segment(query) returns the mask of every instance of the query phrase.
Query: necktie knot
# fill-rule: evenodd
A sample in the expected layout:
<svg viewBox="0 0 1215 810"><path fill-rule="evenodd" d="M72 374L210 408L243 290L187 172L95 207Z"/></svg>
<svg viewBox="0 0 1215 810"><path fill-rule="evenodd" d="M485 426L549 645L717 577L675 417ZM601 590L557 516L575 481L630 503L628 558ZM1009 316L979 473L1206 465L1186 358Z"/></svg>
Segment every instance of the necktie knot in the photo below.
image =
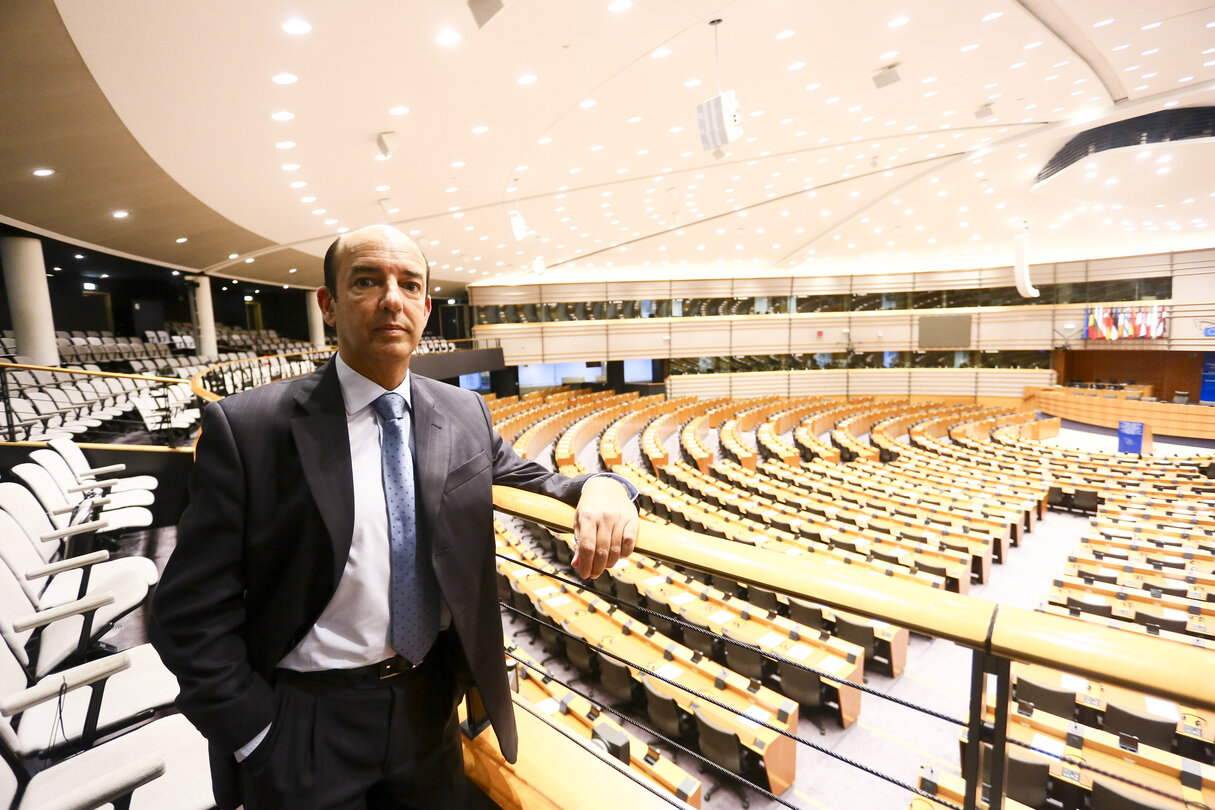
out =
<svg viewBox="0 0 1215 810"><path fill-rule="evenodd" d="M395 392L385 392L371 404L381 420L399 420L407 413L408 407L405 398Z"/></svg>

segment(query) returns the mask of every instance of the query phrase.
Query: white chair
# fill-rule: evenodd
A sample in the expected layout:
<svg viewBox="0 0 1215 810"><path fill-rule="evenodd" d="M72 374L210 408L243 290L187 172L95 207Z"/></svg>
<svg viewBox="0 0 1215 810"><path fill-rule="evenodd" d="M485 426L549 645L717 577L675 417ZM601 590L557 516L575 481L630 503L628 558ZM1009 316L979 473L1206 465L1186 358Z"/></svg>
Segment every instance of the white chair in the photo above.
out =
<svg viewBox="0 0 1215 810"><path fill-rule="evenodd" d="M180 691L176 679L165 667L151 645L145 644L47 676L30 685L18 660L0 643L0 737L18 757L45 756L50 752L71 751L89 747L102 737L151 718L155 711L172 705ZM44 692L57 693L66 684L62 700L38 700Z"/></svg>
<svg viewBox="0 0 1215 810"><path fill-rule="evenodd" d="M60 529L66 528L71 524L73 512L81 507L83 501L69 501L51 475L45 468L38 464L27 462L13 466L12 472L33 492L56 527ZM115 533L136 528L144 528L151 525L153 518L151 511L142 506L131 506L105 511L105 520L108 525L106 531ZM93 506L99 508L106 505L105 498L93 500Z"/></svg>
<svg viewBox="0 0 1215 810"><path fill-rule="evenodd" d="M104 476L108 479L115 481L112 488L114 492L135 489L153 491L158 487L159 481L154 475L137 475L117 476L113 474L125 471L126 465L121 463L99 467L92 467L81 449L69 439L62 437L48 441L48 446L60 454L71 469L76 478L82 483Z"/></svg>
<svg viewBox="0 0 1215 810"><path fill-rule="evenodd" d="M0 763L0 802L19 810L84 810L91 808L127 806L131 810L208 810L216 805L211 788L207 742L181 714L155 721L33 774L15 771L7 763ZM13 804L19 792L22 800Z"/></svg>
<svg viewBox="0 0 1215 810"><path fill-rule="evenodd" d="M142 603L147 595L147 584L132 576L113 583L114 590L92 592L80 599L41 610L28 597L17 578L7 566L0 566L0 634L31 680L39 679L61 666L79 662L90 652L102 646L99 637L109 631L117 620ZM36 635L37 645L31 645Z"/></svg>
<svg viewBox="0 0 1215 810"><path fill-rule="evenodd" d="M158 582L158 573L154 561L143 557L110 558L109 551L100 550L52 562L43 559L30 536L17 520L7 511L0 510L0 559L16 577L33 606L40 610L62 605L98 591L128 590L124 580L134 577L148 587ZM57 545L57 538L52 538L52 545ZM13 483L0 486L18 486Z"/></svg>
<svg viewBox="0 0 1215 810"><path fill-rule="evenodd" d="M30 459L48 472L68 502L74 505L88 497L96 499L105 498L104 511L127 507L150 506L154 503L155 497L151 491L143 489L112 490L115 479L80 481L61 454L51 449L38 449L30 451Z"/></svg>

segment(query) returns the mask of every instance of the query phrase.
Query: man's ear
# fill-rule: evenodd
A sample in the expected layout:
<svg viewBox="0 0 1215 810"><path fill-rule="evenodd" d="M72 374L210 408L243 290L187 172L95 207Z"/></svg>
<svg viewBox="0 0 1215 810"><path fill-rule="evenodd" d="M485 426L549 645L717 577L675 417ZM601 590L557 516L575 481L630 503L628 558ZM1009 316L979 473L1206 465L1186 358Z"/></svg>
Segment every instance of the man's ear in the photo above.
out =
<svg viewBox="0 0 1215 810"><path fill-rule="evenodd" d="M425 313L428 318L432 308L432 301L431 296L427 293L425 304Z"/></svg>
<svg viewBox="0 0 1215 810"><path fill-rule="evenodd" d="M327 325L336 328L335 300L328 288L325 286L321 286L316 291L316 299L324 320Z"/></svg>

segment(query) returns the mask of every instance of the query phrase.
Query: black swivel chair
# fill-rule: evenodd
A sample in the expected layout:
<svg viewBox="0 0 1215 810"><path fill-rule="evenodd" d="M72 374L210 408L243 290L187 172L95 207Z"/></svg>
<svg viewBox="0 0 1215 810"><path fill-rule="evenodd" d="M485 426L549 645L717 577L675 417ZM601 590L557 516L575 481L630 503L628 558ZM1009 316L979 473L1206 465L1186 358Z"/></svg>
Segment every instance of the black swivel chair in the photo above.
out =
<svg viewBox="0 0 1215 810"><path fill-rule="evenodd" d="M701 653L716 661L724 662L724 652L722 642L714 635L709 632L707 628L694 630L690 628L685 628L684 637L684 643L688 648ZM687 624L696 625L685 610L680 610L680 618Z"/></svg>
<svg viewBox="0 0 1215 810"><path fill-rule="evenodd" d="M1179 618L1173 618L1144 611L1136 611L1134 615L1134 621L1145 626L1183 634L1188 633L1187 619L1183 617Z"/></svg>
<svg viewBox="0 0 1215 810"><path fill-rule="evenodd" d="M595 650L600 678L600 684L609 695L619 702L618 707L641 704L644 694L641 684L636 681L629 667L609 656Z"/></svg>
<svg viewBox="0 0 1215 810"><path fill-rule="evenodd" d="M1050 765L1046 760L1023 758L1009 750L1004 774L1005 784L1005 797L1036 810L1046 810L1048 803L1050 775Z"/></svg>
<svg viewBox="0 0 1215 810"><path fill-rule="evenodd" d="M582 639L567 635L563 635L565 653L568 660L581 674L575 681L579 681L598 675L598 659L594 651L587 642Z"/></svg>
<svg viewBox="0 0 1215 810"><path fill-rule="evenodd" d="M742 640L736 638L727 628L725 634L727 641L723 643L726 665L729 669L757 682L763 682L766 659L760 652L749 646L731 642Z"/></svg>
<svg viewBox="0 0 1215 810"><path fill-rule="evenodd" d="M615 582L615 594L617 601L617 606L631 616L642 621L648 621L648 614L638 608L647 607L646 600L640 593L636 585L629 581L622 579Z"/></svg>
<svg viewBox="0 0 1215 810"><path fill-rule="evenodd" d="M642 682L647 716L650 727L669 740L681 743L689 743L695 740L696 728L693 718L681 709L673 698L659 689L671 689L652 677L648 673L642 672ZM649 743L652 745L664 743L663 739Z"/></svg>
<svg viewBox="0 0 1215 810"><path fill-rule="evenodd" d="M1107 732L1118 735L1127 735L1135 737L1140 745L1145 745L1171 752L1176 735L1176 722L1153 716L1143 715L1112 702L1107 702L1104 720L1104 727Z"/></svg>
<svg viewBox="0 0 1215 810"><path fill-rule="evenodd" d="M1018 677L1014 685L1014 697L1019 702L1028 702L1036 709L1052 715L1070 720L1074 719L1076 708L1076 692L1050 687L1024 677Z"/></svg>
<svg viewBox="0 0 1215 810"><path fill-rule="evenodd" d="M823 629L823 612L821 606L811 604L791 597L789 603L789 618L796 623L818 630Z"/></svg>
<svg viewBox="0 0 1215 810"><path fill-rule="evenodd" d="M819 675L791 664L777 660L776 671L780 682L779 692L789 698L794 700L803 707L817 709L825 705L824 686ZM826 733L820 719L816 716L801 715L810 720L819 730L821 735Z"/></svg>
<svg viewBox="0 0 1215 810"><path fill-rule="evenodd" d="M1120 789L1098 779L1094 779L1091 792L1090 805L1091 810L1168 810L1164 806L1125 793Z"/></svg>
<svg viewBox="0 0 1215 810"><path fill-rule="evenodd" d="M839 638L857 645L863 649L866 662L875 661L876 639L873 627L865 621L855 622L837 613L835 635ZM893 670L892 665L888 665L888 669L893 678Z"/></svg>
<svg viewBox="0 0 1215 810"><path fill-rule="evenodd" d="M736 732L719 726L705 716L699 707L694 707L694 714L698 736L700 753L709 760L737 776L745 778L748 771L745 760L741 743ZM706 802L722 787L727 787L737 794L743 808L749 808L749 801L741 781L731 779L716 783L703 795Z"/></svg>
<svg viewBox="0 0 1215 810"><path fill-rule="evenodd" d="M646 622L652 626L659 633L677 643L682 644L684 639L683 628L671 621L672 614L669 607L665 603L655 602L650 606L654 613L646 615Z"/></svg>
<svg viewBox="0 0 1215 810"><path fill-rule="evenodd" d="M748 586L748 600L753 606L767 611L771 614L775 614L779 612L779 604L775 592L753 586Z"/></svg>

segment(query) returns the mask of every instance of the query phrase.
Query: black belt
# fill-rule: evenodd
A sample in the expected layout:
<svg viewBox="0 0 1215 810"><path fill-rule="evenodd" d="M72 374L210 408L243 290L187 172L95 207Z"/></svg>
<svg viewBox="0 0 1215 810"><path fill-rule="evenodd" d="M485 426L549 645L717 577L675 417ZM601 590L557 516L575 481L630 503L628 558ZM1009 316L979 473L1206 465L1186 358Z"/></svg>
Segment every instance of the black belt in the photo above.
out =
<svg viewBox="0 0 1215 810"><path fill-rule="evenodd" d="M323 688L332 687L362 687L392 684L392 679L415 672L433 657L434 649L416 665L398 655L380 662L355 668L312 671L299 671L279 668L276 672L277 677L285 683L305 687Z"/></svg>

